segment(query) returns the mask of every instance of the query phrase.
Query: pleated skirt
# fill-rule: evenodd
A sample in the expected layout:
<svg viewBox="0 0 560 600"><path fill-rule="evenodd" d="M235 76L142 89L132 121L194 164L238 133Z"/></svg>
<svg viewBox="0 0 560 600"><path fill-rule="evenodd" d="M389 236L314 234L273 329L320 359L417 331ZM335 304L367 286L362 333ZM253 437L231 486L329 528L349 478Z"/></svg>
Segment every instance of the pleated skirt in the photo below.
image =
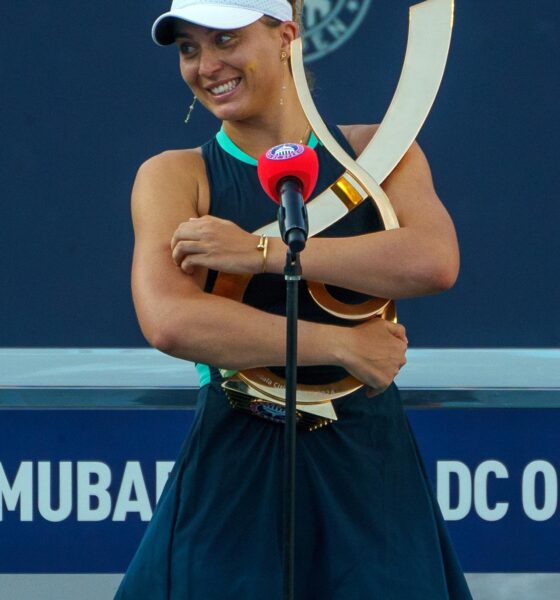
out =
<svg viewBox="0 0 560 600"><path fill-rule="evenodd" d="M296 600L472 600L440 513L402 406L397 388L393 385L379 397L367 398L362 390L335 402L339 421L314 432L299 432L297 441L296 512ZM140 545L115 596L115 600L282 600L282 524L283 426L231 409L220 387L219 377L215 371L212 382L200 389L193 428L184 444Z"/></svg>

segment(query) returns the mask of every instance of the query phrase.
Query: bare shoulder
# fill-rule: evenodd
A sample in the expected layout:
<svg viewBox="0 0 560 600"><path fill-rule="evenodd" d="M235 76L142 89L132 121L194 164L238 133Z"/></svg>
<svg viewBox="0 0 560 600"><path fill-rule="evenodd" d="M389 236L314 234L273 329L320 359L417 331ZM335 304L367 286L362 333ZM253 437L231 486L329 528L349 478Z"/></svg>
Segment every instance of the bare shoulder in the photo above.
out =
<svg viewBox="0 0 560 600"><path fill-rule="evenodd" d="M350 125L338 125L339 128L358 156L360 155L372 139L379 127L379 124L354 124Z"/></svg>
<svg viewBox="0 0 560 600"><path fill-rule="evenodd" d="M201 148L193 148L195 149L171 150L165 151L146 160L139 168L139 173L147 173L153 176L154 175L162 174L166 175L171 174L176 174L184 170L185 167L192 168L203 164Z"/></svg>
<svg viewBox="0 0 560 600"><path fill-rule="evenodd" d="M435 191L430 168L428 161L418 143L415 141L392 172L382 184L391 201L401 224L407 224L413 220L415 211L421 209L428 215L427 207L431 206L435 212L439 211L443 214L441 203ZM339 127L358 156L362 153L380 127L378 124L364 125L358 124Z"/></svg>
<svg viewBox="0 0 560 600"><path fill-rule="evenodd" d="M429 166L426 158L418 143L415 140L393 172L389 179L395 179L404 173L408 176L416 174L423 176L429 175ZM340 129L358 156L363 152L376 133L380 126L379 124L356 124L339 126Z"/></svg>
<svg viewBox="0 0 560 600"><path fill-rule="evenodd" d="M362 153L380 127L380 124L354 124L352 125L338 125L339 128L358 156ZM418 143L415 141L411 146L406 156L413 158L421 159L424 155Z"/></svg>
<svg viewBox="0 0 560 600"><path fill-rule="evenodd" d="M132 193L132 206L133 214L143 213L166 212L170 209L179 210L185 210L189 213L199 214L203 207L207 183L204 163L200 148L189 150L175 150L167 151L152 157L144 162L138 170L135 180Z"/></svg>

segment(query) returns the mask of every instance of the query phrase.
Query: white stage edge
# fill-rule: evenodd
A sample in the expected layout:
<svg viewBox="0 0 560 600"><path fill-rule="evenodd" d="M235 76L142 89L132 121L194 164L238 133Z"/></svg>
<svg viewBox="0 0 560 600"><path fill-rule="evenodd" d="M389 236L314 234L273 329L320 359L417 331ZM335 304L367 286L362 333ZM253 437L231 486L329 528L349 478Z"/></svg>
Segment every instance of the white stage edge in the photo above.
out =
<svg viewBox="0 0 560 600"><path fill-rule="evenodd" d="M76 594L79 589L79 600L112 600L123 575L117 574L82 575L50 575L30 574L0 575L0 599L5 600L76 600ZM475 573L466 575L474 600L558 600L558 591L560 587L560 574L540 574L536 573L524 574L483 574Z"/></svg>
<svg viewBox="0 0 560 600"><path fill-rule="evenodd" d="M0 348L0 388L37 387L69 388L73 387L126 388L154 388L169 389L198 387L198 376L192 363L168 356L153 349L53 348ZM407 353L408 362L396 378L397 385L403 389L553 389L560 389L560 349L447 349L411 348Z"/></svg>

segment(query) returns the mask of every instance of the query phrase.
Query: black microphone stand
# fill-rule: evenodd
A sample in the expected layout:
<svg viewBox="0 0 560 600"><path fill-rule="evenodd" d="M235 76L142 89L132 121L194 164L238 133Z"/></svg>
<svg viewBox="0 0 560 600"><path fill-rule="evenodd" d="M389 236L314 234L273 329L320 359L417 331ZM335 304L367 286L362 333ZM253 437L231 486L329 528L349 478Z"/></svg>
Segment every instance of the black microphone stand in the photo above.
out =
<svg viewBox="0 0 560 600"><path fill-rule="evenodd" d="M297 332L299 284L302 274L299 255L288 249L284 271L286 286L286 295L287 336L286 355L285 428L284 457L284 502L283 507L284 527L284 600L293 600L294 596L295 562L295 484L296 456L296 419L297 373Z"/></svg>
<svg viewBox="0 0 560 600"><path fill-rule="evenodd" d="M284 600L293 600L295 585L295 520L296 456L296 429L297 417L296 412L297 390L297 335L299 283L302 275L299 253L304 249L308 233L307 212L301 194L301 184L291 179L280 181L279 190L282 201L278 216L282 238L288 247L284 272L286 284L286 306L287 328L286 357L285 424L283 505L284 563Z"/></svg>

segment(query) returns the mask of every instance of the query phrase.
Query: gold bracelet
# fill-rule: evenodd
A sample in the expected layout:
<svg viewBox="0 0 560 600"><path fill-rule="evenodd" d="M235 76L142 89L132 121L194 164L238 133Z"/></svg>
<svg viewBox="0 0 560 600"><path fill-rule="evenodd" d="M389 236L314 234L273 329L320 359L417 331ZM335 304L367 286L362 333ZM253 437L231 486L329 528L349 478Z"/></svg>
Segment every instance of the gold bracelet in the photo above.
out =
<svg viewBox="0 0 560 600"><path fill-rule="evenodd" d="M263 252L263 257L261 273L265 273L267 264L268 241L269 241L267 236L263 234L260 238L257 248L258 250Z"/></svg>

